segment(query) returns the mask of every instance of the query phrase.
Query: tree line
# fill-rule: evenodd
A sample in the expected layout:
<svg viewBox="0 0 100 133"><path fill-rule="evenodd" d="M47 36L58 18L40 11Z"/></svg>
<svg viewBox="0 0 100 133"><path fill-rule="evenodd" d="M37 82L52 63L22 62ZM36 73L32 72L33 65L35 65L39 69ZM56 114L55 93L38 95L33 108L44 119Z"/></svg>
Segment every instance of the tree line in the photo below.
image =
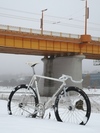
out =
<svg viewBox="0 0 100 133"><path fill-rule="evenodd" d="M20 84L28 84L31 78L30 76L27 76L22 78L16 79L17 78L8 79L4 79L0 81L0 86L16 86Z"/></svg>

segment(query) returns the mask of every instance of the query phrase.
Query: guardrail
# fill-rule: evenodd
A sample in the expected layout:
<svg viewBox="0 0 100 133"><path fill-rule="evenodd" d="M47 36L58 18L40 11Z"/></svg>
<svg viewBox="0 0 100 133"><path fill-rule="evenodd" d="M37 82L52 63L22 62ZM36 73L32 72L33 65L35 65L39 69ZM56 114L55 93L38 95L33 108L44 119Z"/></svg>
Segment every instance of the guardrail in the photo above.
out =
<svg viewBox="0 0 100 133"><path fill-rule="evenodd" d="M0 29L7 30L16 31L30 33L41 34L41 30L39 30L28 28L19 27L6 25L0 25ZM43 33L43 35L48 35L61 37L65 37L74 38L78 38L76 39L80 38L80 35L74 34L63 33L59 32L47 31L44 30Z"/></svg>
<svg viewBox="0 0 100 133"><path fill-rule="evenodd" d="M19 27L15 26L4 25L0 25L0 29L5 30L13 31L24 32L28 33L41 34L41 30L34 29L30 28ZM65 37L79 39L81 35L73 34L64 33L60 32L46 31L44 29L43 34L44 35L48 35L52 36ZM98 41L100 42L100 37L90 37L93 39L91 40Z"/></svg>
<svg viewBox="0 0 100 133"><path fill-rule="evenodd" d="M30 33L41 34L41 30L34 29L30 28L19 27L6 25L0 25L0 29L14 31L23 32ZM49 35L54 36L63 37L76 38L80 38L80 35L73 34L63 33L59 32L47 31L44 30L43 33L43 35Z"/></svg>

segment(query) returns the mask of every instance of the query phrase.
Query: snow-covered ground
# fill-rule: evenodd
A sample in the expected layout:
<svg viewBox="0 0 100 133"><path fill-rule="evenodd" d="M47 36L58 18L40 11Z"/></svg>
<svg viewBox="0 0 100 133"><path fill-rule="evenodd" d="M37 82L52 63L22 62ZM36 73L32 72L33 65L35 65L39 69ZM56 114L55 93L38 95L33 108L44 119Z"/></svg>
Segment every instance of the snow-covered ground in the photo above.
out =
<svg viewBox="0 0 100 133"><path fill-rule="evenodd" d="M67 123L59 122L53 119L45 119L27 118L23 117L13 116L8 115L7 108L7 101L5 100L0 100L0 133L33 133L100 133L100 111L96 111L92 112L92 113L88 122L85 126L72 124ZM89 89L84 89L84 90L90 97L91 102L95 104L92 104L92 109L93 111L94 110L94 106L96 110L98 110L100 107L100 90L98 89L93 89L87 90ZM7 93L6 96L8 96L12 89L13 88L3 88L2 86L2 90L0 87L0 93L1 97L5 99L5 94L6 93L3 93L8 91L8 95ZM93 113L96 112L98 113Z"/></svg>
<svg viewBox="0 0 100 133"><path fill-rule="evenodd" d="M93 88L95 89L91 88L93 89L89 88L91 89L84 88L83 89L85 92L89 97L91 104L92 108L92 112L96 112L95 113L99 112L100 114L100 89ZM13 89L15 87L4 87L0 86L0 99L5 100L7 100L10 93Z"/></svg>
<svg viewBox="0 0 100 133"><path fill-rule="evenodd" d="M92 113L89 121L86 126L80 125L71 124L67 123L59 122L55 120L44 119L28 118L23 117L13 116L8 115L7 108L7 101L3 100L0 100L0 133L100 133L100 114L98 113Z"/></svg>
<svg viewBox="0 0 100 133"><path fill-rule="evenodd" d="M100 95L100 89L95 89L97 88L91 89L84 88L82 89L86 92L85 93L89 95L89 94Z"/></svg>

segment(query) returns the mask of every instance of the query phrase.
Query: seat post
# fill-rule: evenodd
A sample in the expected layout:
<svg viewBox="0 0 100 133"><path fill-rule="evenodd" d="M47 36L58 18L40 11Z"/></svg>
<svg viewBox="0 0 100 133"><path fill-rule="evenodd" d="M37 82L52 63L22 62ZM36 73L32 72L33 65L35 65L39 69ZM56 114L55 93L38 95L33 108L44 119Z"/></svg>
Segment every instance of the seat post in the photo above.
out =
<svg viewBox="0 0 100 133"><path fill-rule="evenodd" d="M36 64L39 64L37 63L28 62L27 65L28 63L29 67L30 65L33 70L33 75L35 75L35 69L34 68Z"/></svg>
<svg viewBox="0 0 100 133"><path fill-rule="evenodd" d="M33 65L32 67L33 71L33 75L35 75L35 70Z"/></svg>

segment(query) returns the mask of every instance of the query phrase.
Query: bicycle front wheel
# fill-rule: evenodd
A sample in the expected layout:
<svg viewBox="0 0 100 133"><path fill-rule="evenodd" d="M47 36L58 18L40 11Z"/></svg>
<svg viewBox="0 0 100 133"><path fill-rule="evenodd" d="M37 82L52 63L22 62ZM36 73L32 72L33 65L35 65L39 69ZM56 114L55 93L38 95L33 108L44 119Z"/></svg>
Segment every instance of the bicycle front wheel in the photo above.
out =
<svg viewBox="0 0 100 133"><path fill-rule="evenodd" d="M24 116L32 116L36 117L36 113L33 112L36 112L36 106L38 103L38 99L37 95L35 91L32 87L27 87L27 85L23 84L24 85L20 85L14 88L14 89L10 94L8 100L8 106L7 104L8 109L8 113L11 115L14 115L21 116L19 115Z"/></svg>
<svg viewBox="0 0 100 133"><path fill-rule="evenodd" d="M54 107L56 119L59 121L64 122L72 123L77 124L84 125L88 122L91 112L91 105L88 97L83 90L78 88L79 87L69 87L59 93L56 98L55 101L55 109Z"/></svg>

